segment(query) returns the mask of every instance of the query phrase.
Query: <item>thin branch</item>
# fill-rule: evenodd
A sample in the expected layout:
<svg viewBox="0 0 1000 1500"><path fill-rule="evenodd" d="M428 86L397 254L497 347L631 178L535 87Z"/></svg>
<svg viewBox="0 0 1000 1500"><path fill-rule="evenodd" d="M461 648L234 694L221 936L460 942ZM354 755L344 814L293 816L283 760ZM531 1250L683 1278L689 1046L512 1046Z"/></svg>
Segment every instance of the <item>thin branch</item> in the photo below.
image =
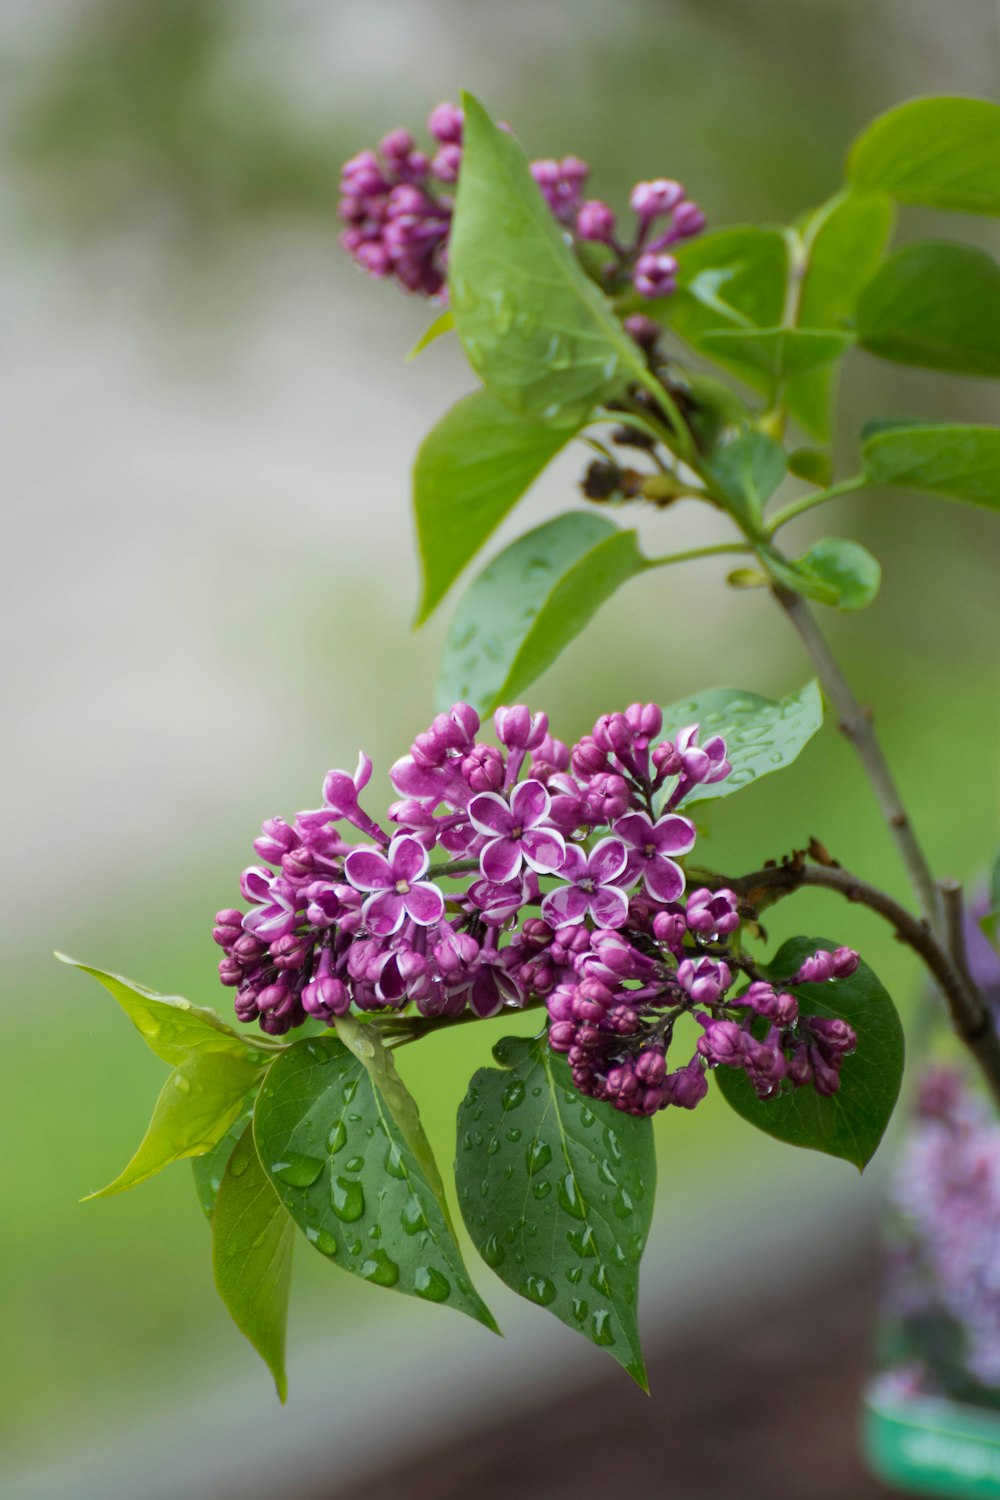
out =
<svg viewBox="0 0 1000 1500"><path fill-rule="evenodd" d="M772 591L794 627L814 665L823 690L838 716L840 729L852 743L861 761L885 821L895 842L927 924L940 941L943 937L939 893L874 730L871 716L856 699L805 600L797 594L776 583Z"/></svg>
<svg viewBox="0 0 1000 1500"><path fill-rule="evenodd" d="M716 875L705 883L728 887L742 896L755 913L805 886L829 889L877 913L892 925L898 937L916 952L934 978L944 996L955 1031L977 1061L996 1100L1000 1104L1000 1042L993 1019L979 992L927 925L888 895L839 867L807 865L801 857L737 878Z"/></svg>

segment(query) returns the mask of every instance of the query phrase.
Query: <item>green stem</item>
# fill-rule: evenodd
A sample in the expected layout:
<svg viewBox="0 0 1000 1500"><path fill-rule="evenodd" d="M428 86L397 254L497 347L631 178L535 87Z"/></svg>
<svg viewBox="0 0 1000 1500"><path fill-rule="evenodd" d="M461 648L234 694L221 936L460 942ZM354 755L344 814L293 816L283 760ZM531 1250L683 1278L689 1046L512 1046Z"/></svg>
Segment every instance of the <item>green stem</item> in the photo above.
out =
<svg viewBox="0 0 1000 1500"><path fill-rule="evenodd" d="M865 474L859 474L827 488L804 496L790 503L775 514L771 519L768 529L768 537L772 537L787 523L817 506L824 504L843 495L855 492L864 487L867 481Z"/></svg>
<svg viewBox="0 0 1000 1500"><path fill-rule="evenodd" d="M647 559L647 567L659 567L718 555L751 553L756 549L749 543L721 543L709 545L680 552Z"/></svg>

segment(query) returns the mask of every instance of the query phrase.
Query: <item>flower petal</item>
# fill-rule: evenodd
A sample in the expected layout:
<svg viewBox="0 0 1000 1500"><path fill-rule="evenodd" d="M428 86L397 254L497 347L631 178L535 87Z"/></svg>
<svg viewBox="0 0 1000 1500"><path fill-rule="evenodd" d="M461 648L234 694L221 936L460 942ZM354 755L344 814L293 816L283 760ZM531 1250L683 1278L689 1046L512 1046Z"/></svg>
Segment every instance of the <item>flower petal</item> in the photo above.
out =
<svg viewBox="0 0 1000 1500"><path fill-rule="evenodd" d="M379 850L372 848L360 847L354 849L346 856L344 869L347 878L356 889L367 891L389 890L395 883L388 860Z"/></svg>
<svg viewBox="0 0 1000 1500"><path fill-rule="evenodd" d="M628 853L622 839L612 836L608 836L597 843L590 855L587 866L588 875L599 885L615 884L626 868Z"/></svg>
<svg viewBox="0 0 1000 1500"><path fill-rule="evenodd" d="M652 841L650 837L653 825L647 814L640 812L634 812L625 815L617 820L614 825L614 834L621 838L629 845L639 850Z"/></svg>
<svg viewBox="0 0 1000 1500"><path fill-rule="evenodd" d="M422 766L415 761L411 755L398 760L390 771L390 781L401 797L433 798L435 805L441 800L447 785L447 775L439 768Z"/></svg>
<svg viewBox="0 0 1000 1500"><path fill-rule="evenodd" d="M408 892L403 895L402 902L408 916L420 926L433 926L443 918L445 907L444 897L439 889L430 882L420 882L413 885Z"/></svg>
<svg viewBox="0 0 1000 1500"><path fill-rule="evenodd" d="M510 880L520 870L522 862L522 850L518 843L506 837L500 837L492 840L483 850L480 857L480 867L485 878L493 883L502 884Z"/></svg>
<svg viewBox="0 0 1000 1500"><path fill-rule="evenodd" d="M525 828L533 827L546 817L549 811L550 803L549 795L544 785L538 780L529 779L515 786L510 799L510 809L515 825Z"/></svg>
<svg viewBox="0 0 1000 1500"><path fill-rule="evenodd" d="M526 862L531 868L540 873L554 873L560 869L566 854L566 846L562 835L555 830L535 828L526 830L521 841L521 851Z"/></svg>
<svg viewBox="0 0 1000 1500"><path fill-rule="evenodd" d="M430 856L426 847L414 835L405 833L396 836L391 842L388 852L388 862L394 883L401 880L411 884L419 879L428 868Z"/></svg>
<svg viewBox="0 0 1000 1500"><path fill-rule="evenodd" d="M587 893L574 884L560 887L546 895L541 906L542 918L556 928L566 925L574 925L582 922L590 906L590 899Z"/></svg>
<svg viewBox="0 0 1000 1500"><path fill-rule="evenodd" d="M564 857L557 871L560 878L566 881L574 883L583 878L587 873L587 857L584 851L578 844L570 843L566 845Z"/></svg>
<svg viewBox="0 0 1000 1500"><path fill-rule="evenodd" d="M696 830L694 824L688 819L676 814L668 814L658 820L652 830L652 839L659 854L681 855L689 852L693 848L696 838Z"/></svg>
<svg viewBox="0 0 1000 1500"><path fill-rule="evenodd" d="M368 897L362 906L362 916L372 934L379 937L388 936L397 931L402 924L405 914L402 896L393 890L380 890Z"/></svg>
<svg viewBox="0 0 1000 1500"><path fill-rule="evenodd" d="M503 997L495 978L488 968L482 967L478 972L472 986L469 1000L470 1008L481 1018L487 1018L497 1014L503 1007Z"/></svg>
<svg viewBox="0 0 1000 1500"><path fill-rule="evenodd" d="M623 891L614 886L602 886L593 893L590 900L590 910L595 921L600 927L615 928L621 927L626 922L628 915L628 899Z"/></svg>
<svg viewBox="0 0 1000 1500"><path fill-rule="evenodd" d="M666 903L676 901L685 889L685 879L683 871L671 860L663 856L646 864L644 876L646 890L657 900Z"/></svg>
<svg viewBox="0 0 1000 1500"><path fill-rule="evenodd" d="M509 834L514 826L514 821L511 811L503 797L494 792L482 792L472 798L468 810L473 825L480 834L493 838Z"/></svg>

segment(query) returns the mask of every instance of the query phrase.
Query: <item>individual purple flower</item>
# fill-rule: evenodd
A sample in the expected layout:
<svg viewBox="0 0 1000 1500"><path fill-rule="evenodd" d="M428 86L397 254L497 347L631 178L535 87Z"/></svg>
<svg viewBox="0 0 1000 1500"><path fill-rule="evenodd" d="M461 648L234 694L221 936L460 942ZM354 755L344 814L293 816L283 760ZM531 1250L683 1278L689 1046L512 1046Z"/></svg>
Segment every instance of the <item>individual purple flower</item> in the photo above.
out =
<svg viewBox="0 0 1000 1500"><path fill-rule="evenodd" d="M578 924L588 915L602 928L618 928L625 924L628 913L628 898L618 883L624 875L628 860L627 851L621 840L612 836L601 840L588 855L578 844L567 846L562 864L558 872L560 879L567 882L545 896L541 907L542 917L555 927Z"/></svg>
<svg viewBox="0 0 1000 1500"><path fill-rule="evenodd" d="M726 993L732 983L731 972L726 962L704 957L696 960L685 959L678 966L677 981L696 1004L713 1005Z"/></svg>
<svg viewBox="0 0 1000 1500"><path fill-rule="evenodd" d="M625 815L614 824L614 833L623 840L628 850L627 883L631 884L641 876L646 890L655 900L666 903L676 901L685 889L684 873L672 857L686 854L693 848L696 836L694 825L688 819L676 814L666 814L655 822L645 812L634 812Z"/></svg>
<svg viewBox="0 0 1000 1500"><path fill-rule="evenodd" d="M712 892L704 887L689 893L686 905L687 928L705 938L727 935L736 930L740 922L737 898L733 891L725 888Z"/></svg>
<svg viewBox="0 0 1000 1500"><path fill-rule="evenodd" d="M474 797L469 804L469 818L477 831L488 840L480 855L480 866L483 876L491 882L501 884L511 881L520 871L523 863L538 873L551 874L560 868L566 852L565 840L559 832L545 825L550 809L550 799L545 787L536 780L527 780L515 786L508 801L498 793L482 793Z"/></svg>
<svg viewBox="0 0 1000 1500"><path fill-rule="evenodd" d="M598 243L612 244L614 240L615 224L615 215L610 205L601 200L594 199L583 202L577 214L576 229L581 239Z"/></svg>
<svg viewBox="0 0 1000 1500"><path fill-rule="evenodd" d="M670 179L661 178L650 181L641 181L633 187L630 197L630 205L640 219L650 221L674 210L684 198L684 189L680 183Z"/></svg>
<svg viewBox="0 0 1000 1500"><path fill-rule="evenodd" d="M695 724L682 728L675 737L674 747L682 762L681 779L684 784L713 784L725 778L731 773L732 767L727 758L726 741L720 736L713 736L700 747L697 743L700 725Z"/></svg>
<svg viewBox="0 0 1000 1500"><path fill-rule="evenodd" d="M345 875L357 890L371 893L364 902L362 913L369 930L378 936L387 936L397 931L407 918L424 928L436 925L444 915L445 905L441 891L432 882L421 880L429 865L429 853L416 838L408 834L399 834L392 840L386 853L374 848L355 848L345 859Z"/></svg>
<svg viewBox="0 0 1000 1500"><path fill-rule="evenodd" d="M676 279L678 263L674 256L665 251L648 251L640 255L636 262L633 280L636 291L642 296L648 299L654 299L669 295L676 289Z"/></svg>

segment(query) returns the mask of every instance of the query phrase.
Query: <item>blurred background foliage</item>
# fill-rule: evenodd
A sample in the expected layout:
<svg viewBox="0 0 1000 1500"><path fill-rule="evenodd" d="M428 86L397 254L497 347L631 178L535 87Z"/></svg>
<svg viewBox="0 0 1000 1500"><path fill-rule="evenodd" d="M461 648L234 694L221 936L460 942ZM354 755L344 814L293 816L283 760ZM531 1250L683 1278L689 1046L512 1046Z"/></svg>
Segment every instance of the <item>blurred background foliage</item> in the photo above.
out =
<svg viewBox="0 0 1000 1500"><path fill-rule="evenodd" d="M358 277L335 245L338 163L399 122L416 128L432 104L469 86L513 124L533 155L577 153L593 162L596 190L619 203L638 176L677 175L706 208L713 223L788 219L835 191L848 140L879 109L916 92L996 93L997 15L985 0L639 0L477 6L455 0L80 0L40 7L18 0L0 18L3 288L6 339L4 488L11 505L5 588L8 820L6 997L4 1259L5 1386L0 1424L11 1450L28 1457L57 1409L64 1438L150 1411L186 1384L206 1393L252 1361L213 1298L206 1234L184 1166L123 1198L78 1208L77 1198L114 1174L137 1141L163 1073L104 994L49 961L52 946L226 1011L209 930L214 909L231 903L261 817L313 805L327 767L352 764L362 741L383 773L430 715L432 684L448 609L416 638L409 632L416 582L407 511L407 471L419 436L470 380L450 340L403 366L428 309ZM843 501L822 527L858 537L884 562L883 593L865 617L825 621L863 697L871 701L936 868L966 874L984 867L998 836L997 527L991 515L909 495ZM729 595L716 565L636 581L531 693L569 740L608 708L724 684L782 694L809 675L766 597ZM713 809L705 857L736 873L818 835L838 859L905 893L861 775L832 726L791 771ZM738 1178L763 1201L785 1154L712 1106L692 1120L661 1117L662 1171L676 1210L653 1234L650 1257L685 1254L677 1207ZM845 466L862 416L932 412L997 421L987 384L899 370L852 353L840 397ZM444 1162L464 1082L504 1027L496 1022L415 1048L402 1061ZM859 945L904 1005L916 980L911 963L873 919L814 895L776 913L772 936L810 929ZM350 1318L383 1318L387 1299L301 1254L293 1303L291 1383L299 1340ZM686 506L641 524L658 551L714 539L713 520ZM538 518L573 500L578 463L563 459L525 508ZM988 231L906 214L905 236Z"/></svg>

